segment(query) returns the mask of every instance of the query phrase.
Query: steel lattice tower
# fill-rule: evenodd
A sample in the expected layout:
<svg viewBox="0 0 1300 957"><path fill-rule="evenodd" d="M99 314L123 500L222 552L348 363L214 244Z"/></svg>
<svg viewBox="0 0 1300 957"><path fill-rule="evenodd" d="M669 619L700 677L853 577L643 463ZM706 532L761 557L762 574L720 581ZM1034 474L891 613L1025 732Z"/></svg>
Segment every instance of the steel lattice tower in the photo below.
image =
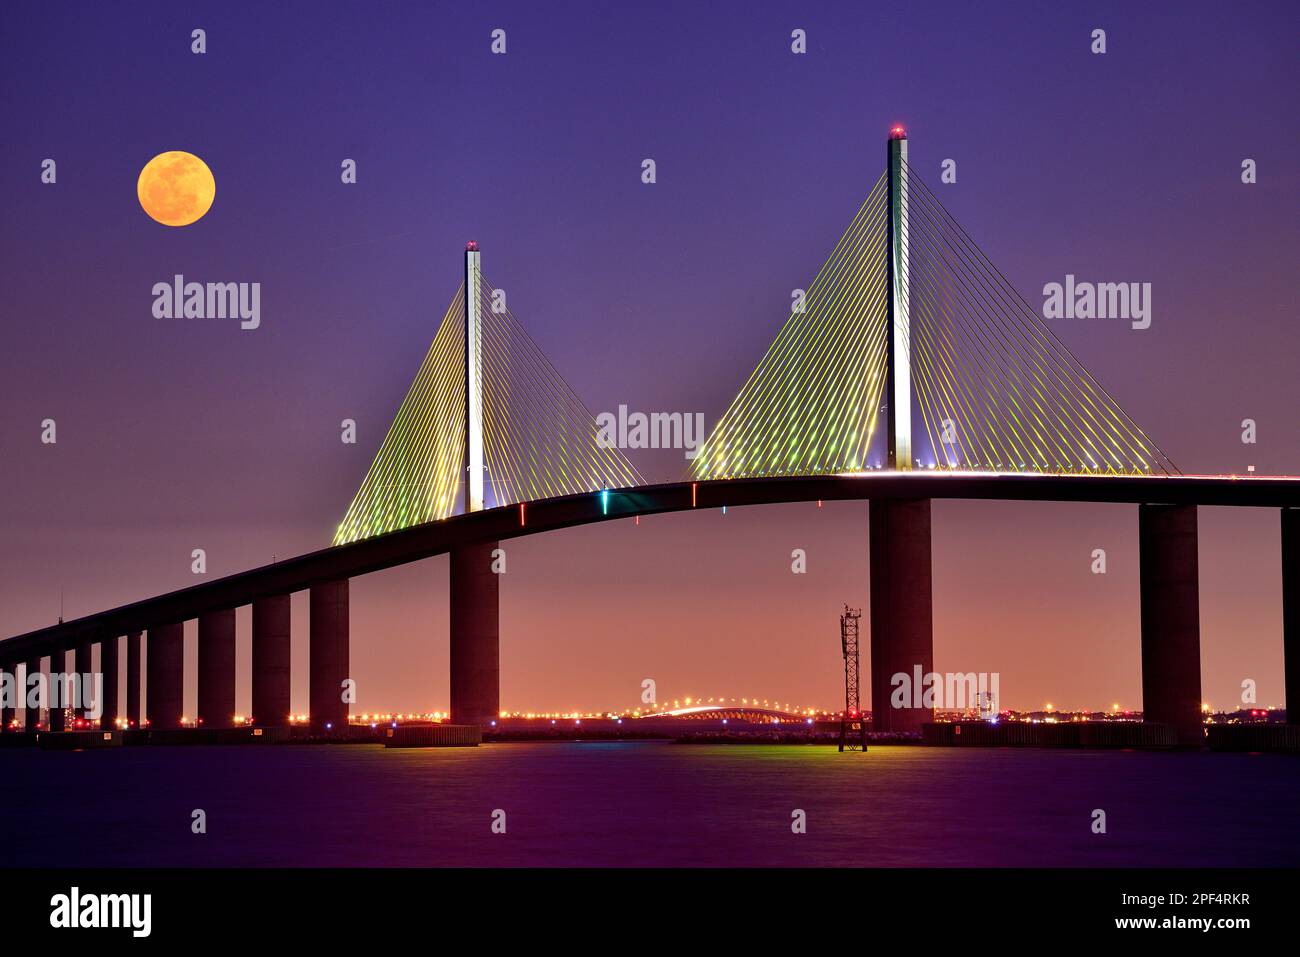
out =
<svg viewBox="0 0 1300 957"><path fill-rule="evenodd" d="M865 724L861 715L859 683L859 624L862 612L845 605L844 612L840 619L842 648L845 666L845 705L841 720L839 751L867 751Z"/></svg>

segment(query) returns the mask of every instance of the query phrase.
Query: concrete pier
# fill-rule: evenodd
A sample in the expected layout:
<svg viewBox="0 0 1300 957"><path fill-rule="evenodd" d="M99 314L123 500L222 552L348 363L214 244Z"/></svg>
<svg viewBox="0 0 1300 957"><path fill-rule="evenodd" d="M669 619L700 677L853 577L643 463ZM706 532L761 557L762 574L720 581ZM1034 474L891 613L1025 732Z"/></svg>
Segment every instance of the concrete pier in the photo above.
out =
<svg viewBox="0 0 1300 957"><path fill-rule="evenodd" d="M39 675L41 666L41 658L37 656L30 659L26 662L25 667L23 690L25 704L24 709L24 730L29 733L38 729L40 721L40 710L44 702L38 697L34 697L34 690L32 684L32 676Z"/></svg>
<svg viewBox="0 0 1300 957"><path fill-rule="evenodd" d="M160 730L180 728L183 715L183 666L184 654L183 623L176 623L149 628L147 642L147 678L146 719L151 729Z"/></svg>
<svg viewBox="0 0 1300 957"><path fill-rule="evenodd" d="M291 604L289 595L278 595L254 600L252 611L252 720L258 726L288 726L291 709Z"/></svg>
<svg viewBox="0 0 1300 957"><path fill-rule="evenodd" d="M498 546L497 541L451 549L450 555L450 709L452 722L461 725L485 725L499 715L499 576L492 570L493 552Z"/></svg>
<svg viewBox="0 0 1300 957"><path fill-rule="evenodd" d="M198 622L198 678L197 715L200 726L206 728L234 728L236 701L236 622L234 608L201 615Z"/></svg>
<svg viewBox="0 0 1300 957"><path fill-rule="evenodd" d="M130 632L126 637L126 696L128 728L140 728L142 717L142 646L142 632Z"/></svg>
<svg viewBox="0 0 1300 957"><path fill-rule="evenodd" d="M1202 713L1199 634L1198 539L1196 506L1145 504L1139 506L1140 587L1141 603L1141 656L1144 720L1173 726L1181 745L1200 747L1205 741Z"/></svg>
<svg viewBox="0 0 1300 957"><path fill-rule="evenodd" d="M931 540L931 504L929 499L900 500L872 499L869 512L870 582L871 703L873 731L921 732L923 724L933 721L933 708L915 706L926 690L916 681L933 671ZM903 707L892 706L894 692L893 675L907 675Z"/></svg>
<svg viewBox="0 0 1300 957"><path fill-rule="evenodd" d="M48 729L53 732L63 732L66 728L66 707L68 703L64 695L66 684L62 676L67 673L67 649L55 652L49 656L48 676L46 700Z"/></svg>
<svg viewBox="0 0 1300 957"><path fill-rule="evenodd" d="M18 664L11 662L2 662L0 666L0 671L9 677L13 696L11 700L6 700L0 695L0 733L5 733L11 730L11 723L15 720L17 710L24 696L22 688L19 683Z"/></svg>
<svg viewBox="0 0 1300 957"><path fill-rule="evenodd" d="M316 583L310 587L309 654L309 695L310 719L313 730L327 734L342 734L346 729L349 706L343 699L345 682L349 675L349 583L347 579Z"/></svg>
<svg viewBox="0 0 1300 957"><path fill-rule="evenodd" d="M78 643L74 648L74 671L78 686L85 693L93 694L93 680L88 689L82 676L91 675L93 671L92 643L87 639ZM76 718L83 720L89 720L95 702L83 699L76 711Z"/></svg>
<svg viewBox="0 0 1300 957"><path fill-rule="evenodd" d="M1300 725L1300 508L1283 508L1281 512L1281 544L1284 664L1284 693L1287 706L1287 724Z"/></svg>
<svg viewBox="0 0 1300 957"><path fill-rule="evenodd" d="M119 664L119 640L117 635L100 639L100 671L102 678L100 727L105 730L117 730L117 719L120 713L120 706L118 690Z"/></svg>

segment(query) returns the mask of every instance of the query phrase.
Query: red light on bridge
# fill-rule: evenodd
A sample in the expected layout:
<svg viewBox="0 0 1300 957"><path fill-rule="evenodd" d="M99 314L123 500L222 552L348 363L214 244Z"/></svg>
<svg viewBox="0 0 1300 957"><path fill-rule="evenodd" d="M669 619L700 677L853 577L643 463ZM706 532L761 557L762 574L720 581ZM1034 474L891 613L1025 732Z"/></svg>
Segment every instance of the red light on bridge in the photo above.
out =
<svg viewBox="0 0 1300 957"><path fill-rule="evenodd" d="M466 251L478 251L479 249L478 243L475 241L468 241L465 247Z"/></svg>
<svg viewBox="0 0 1300 957"><path fill-rule="evenodd" d="M895 124L890 131L890 139L906 139L907 135L904 127L900 124Z"/></svg>

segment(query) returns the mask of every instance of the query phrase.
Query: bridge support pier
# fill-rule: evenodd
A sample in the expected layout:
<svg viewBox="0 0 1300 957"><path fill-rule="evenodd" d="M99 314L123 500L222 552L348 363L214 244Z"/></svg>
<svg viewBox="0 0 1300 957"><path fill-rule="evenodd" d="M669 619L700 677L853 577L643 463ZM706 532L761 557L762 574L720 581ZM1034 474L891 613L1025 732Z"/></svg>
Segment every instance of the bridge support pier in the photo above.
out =
<svg viewBox="0 0 1300 957"><path fill-rule="evenodd" d="M1281 513L1281 554L1283 611L1284 677L1284 693L1287 704L1287 724L1300 725L1300 508L1282 508Z"/></svg>
<svg viewBox="0 0 1300 957"><path fill-rule="evenodd" d="M141 682L141 632L137 631L128 634L126 640L127 648L126 653L127 665L126 672L127 728L138 728L142 719L141 700L142 687Z"/></svg>
<svg viewBox="0 0 1300 957"><path fill-rule="evenodd" d="M11 722L15 720L17 710L23 697L22 689L18 682L17 663L6 662L0 665L0 672L9 676L13 695L12 701L8 701L0 694L0 733L8 733L11 729Z"/></svg>
<svg viewBox="0 0 1300 957"><path fill-rule="evenodd" d="M41 659L39 656L26 661L25 668L23 692L24 700L24 730L29 733L38 730L40 719L40 709L43 704L43 698L37 693L37 689L33 684L33 676L39 676Z"/></svg>
<svg viewBox="0 0 1300 957"><path fill-rule="evenodd" d="M118 690L119 658L119 648L118 635L101 639L100 644L100 672L102 676L102 688L99 702L100 718L100 728L107 730L116 730L120 709Z"/></svg>
<svg viewBox="0 0 1300 957"><path fill-rule="evenodd" d="M183 715L183 670L184 650L183 623L175 623L148 629L147 659L146 663L147 679L146 719L151 730L180 729Z"/></svg>
<svg viewBox="0 0 1300 957"><path fill-rule="evenodd" d="M64 694L67 684L63 677L67 672L67 649L62 649L50 655L47 688L48 729L53 732L61 732L65 730L66 722L66 700Z"/></svg>
<svg viewBox="0 0 1300 957"><path fill-rule="evenodd" d="M290 595L268 596L254 601L252 611L252 716L254 723L260 726L288 726L291 707L291 608Z"/></svg>
<svg viewBox="0 0 1300 957"><path fill-rule="evenodd" d="M499 547L496 541L451 549L450 554L450 698L451 720L455 723L485 725L498 716L500 708L499 685L499 577L493 570L493 551Z"/></svg>
<svg viewBox="0 0 1300 957"><path fill-rule="evenodd" d="M1145 721L1172 725L1182 746L1201 747L1205 740L1202 714L1199 633L1198 553L1197 511L1194 505L1141 504L1139 508L1140 585L1141 605L1141 656L1143 709Z"/></svg>
<svg viewBox="0 0 1300 957"><path fill-rule="evenodd" d="M309 651L310 655L309 694L311 727L318 733L341 735L346 733L349 707L343 698L345 681L349 675L349 580L343 579L313 584L310 589Z"/></svg>
<svg viewBox="0 0 1300 957"><path fill-rule="evenodd" d="M197 715L199 725L206 728L233 728L236 703L236 621L234 608L200 615L198 626L198 678Z"/></svg>
<svg viewBox="0 0 1300 957"><path fill-rule="evenodd" d="M74 648L74 673L78 687L85 693L87 689L83 681L83 676L92 675L93 671L92 659L92 643L88 640L77 643ZM81 706L75 710L76 718L88 721L95 702L88 700L81 700ZM89 691L93 694L93 680Z"/></svg>
<svg viewBox="0 0 1300 957"><path fill-rule="evenodd" d="M933 708L919 706L925 689L920 683L933 669L931 534L931 500L871 499L869 513L872 724L874 731L920 732L923 724L933 720ZM902 707L894 707L893 675L908 676L900 691Z"/></svg>

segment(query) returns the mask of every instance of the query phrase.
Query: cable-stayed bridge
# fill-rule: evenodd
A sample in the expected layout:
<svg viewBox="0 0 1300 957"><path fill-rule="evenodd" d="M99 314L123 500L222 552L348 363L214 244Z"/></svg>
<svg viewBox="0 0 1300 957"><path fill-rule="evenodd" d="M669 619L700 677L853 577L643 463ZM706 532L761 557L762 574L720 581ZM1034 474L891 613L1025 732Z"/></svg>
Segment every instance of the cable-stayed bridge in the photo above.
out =
<svg viewBox="0 0 1300 957"><path fill-rule="evenodd" d="M869 499L872 719L877 730L916 730L933 715L928 707L889 708L891 675L933 672L930 501L937 498L1126 502L1139 505L1144 716L1191 745L1202 740L1196 507L1202 504L1281 508L1286 689L1300 695L1300 479L1185 475L1054 335L908 165L906 135L896 128L887 142L887 166L771 345L710 434L682 482L647 486L483 275L477 244L465 249L464 276L384 440L326 549L0 641L0 672L63 673L73 653L76 673L88 674L98 645L105 726L179 727L183 713L183 621L199 619L198 720L207 727L229 727L235 720L235 607L253 605L252 721L263 726L289 722L289 595L310 591L310 719L319 732L340 731L348 721L349 579L446 552L451 558L451 718L462 724L485 724L499 713L499 586L494 554L501 540L577 525L663 512L782 502ZM40 727L41 706L26 701L22 727ZM127 702L117 700L123 642L125 646ZM8 731L19 725L13 704L6 701L0 723ZM64 714L51 709L48 728L60 731Z"/></svg>

